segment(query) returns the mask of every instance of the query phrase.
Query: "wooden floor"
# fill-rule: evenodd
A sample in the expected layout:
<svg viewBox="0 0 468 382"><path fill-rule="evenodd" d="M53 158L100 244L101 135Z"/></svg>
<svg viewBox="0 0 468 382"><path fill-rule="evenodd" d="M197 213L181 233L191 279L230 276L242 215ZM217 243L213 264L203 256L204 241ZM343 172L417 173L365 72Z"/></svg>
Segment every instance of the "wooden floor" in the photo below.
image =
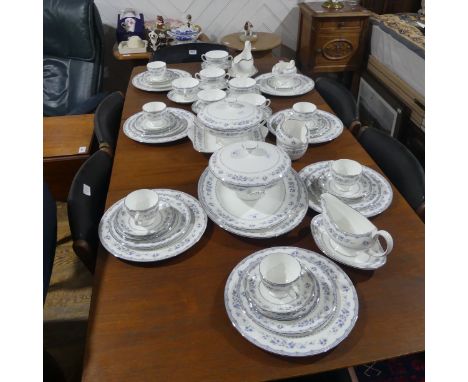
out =
<svg viewBox="0 0 468 382"><path fill-rule="evenodd" d="M44 307L43 316L44 347L53 356L64 372L67 382L81 381L82 361L86 336L87 324L92 288L92 276L75 255L72 248L72 241L66 239L70 234L67 216L66 203L58 203L57 204L57 240L66 242L57 246L55 259L48 293Z"/></svg>

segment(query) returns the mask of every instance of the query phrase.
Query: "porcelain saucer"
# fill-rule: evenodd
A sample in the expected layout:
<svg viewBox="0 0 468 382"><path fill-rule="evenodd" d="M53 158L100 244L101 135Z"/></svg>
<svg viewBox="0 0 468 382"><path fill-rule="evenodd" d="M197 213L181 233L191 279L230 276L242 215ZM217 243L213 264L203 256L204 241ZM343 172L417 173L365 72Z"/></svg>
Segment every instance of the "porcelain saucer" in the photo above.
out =
<svg viewBox="0 0 468 382"><path fill-rule="evenodd" d="M210 67L216 67L220 68L224 70L229 70L231 67L231 60L227 60L219 63L204 61L201 63L201 68L204 69Z"/></svg>
<svg viewBox="0 0 468 382"><path fill-rule="evenodd" d="M170 80L162 83L163 84L155 83L151 83L147 80L149 73L145 71L134 76L131 81L132 85L141 90L147 91L158 92L167 91L172 90L172 81L174 79L182 77L191 77L190 73L186 71L177 69L168 69L165 71L171 73L172 80Z"/></svg>
<svg viewBox="0 0 468 382"><path fill-rule="evenodd" d="M346 191L339 190L336 186L334 182L330 173L326 173L328 174L324 174L318 178L318 182L324 191L329 193L342 199L358 199L367 196L371 191L371 184L364 179L358 182L352 186Z"/></svg>
<svg viewBox="0 0 468 382"><path fill-rule="evenodd" d="M192 97L186 97L181 95L177 93L173 90L172 90L168 92L167 97L172 101L176 103L185 104L189 104L194 102L198 100L196 92Z"/></svg>
<svg viewBox="0 0 468 382"><path fill-rule="evenodd" d="M309 144L316 144L328 142L333 140L340 136L344 130L344 126L342 122L339 118L332 114L322 110L317 110L312 121L307 122L312 125L309 133ZM285 109L287 110L282 110L272 115L268 120L267 126L270 132L274 135L276 135L276 130L283 117L288 117L292 113L292 109Z"/></svg>
<svg viewBox="0 0 468 382"><path fill-rule="evenodd" d="M155 189L157 193L167 200L171 200L171 205L175 205L183 203L189 208L191 216L190 220L190 224L184 235L178 239L169 243L165 246L146 249L133 248L129 247L127 242L121 240L117 240L111 232L112 228L112 216L121 206L123 199L118 201L105 212L100 222L98 231L100 240L107 251L117 257L131 261L144 262L158 261L176 256L184 252L197 243L200 239L205 231L207 223L207 217L200 204L197 199L181 191L166 189Z"/></svg>
<svg viewBox="0 0 468 382"><path fill-rule="evenodd" d="M143 134L149 134L153 135L164 134L170 129L178 124L177 116L170 112L164 113L163 117L156 121L149 121L145 116L144 112L140 112L137 116L134 121L134 127Z"/></svg>
<svg viewBox="0 0 468 382"><path fill-rule="evenodd" d="M301 74L297 74L291 75L290 82L283 87L277 87L274 79L275 75L272 73L267 73L259 76L255 78L260 89L262 93L271 95L276 96L296 96L305 94L309 92L313 89L315 85L314 81L310 78L306 76Z"/></svg>
<svg viewBox="0 0 468 382"><path fill-rule="evenodd" d="M234 327L246 340L267 351L280 355L298 357L309 356L325 352L336 346L348 336L357 321L359 305L356 291L351 281L341 268L324 256L305 249L293 247L273 247L256 252L242 260L232 271L227 280L224 292L224 300L227 313ZM275 331L269 330L252 318L252 312L242 300L243 296L239 281L242 280L247 269L273 251L280 251L294 256L315 274L321 273L329 282L333 280L332 293L336 293L337 299L336 309L331 318L325 325L311 332L300 333L300 328L296 335L288 335L280 334ZM314 310L309 313L313 317Z"/></svg>
<svg viewBox="0 0 468 382"><path fill-rule="evenodd" d="M379 214L386 210L391 204L393 197L393 192L390 183L380 174L367 166L363 166L363 171L360 179L365 193L361 198L353 199L341 199L348 205L362 214L367 217L371 217ZM322 161L314 163L303 168L299 173L301 178L307 186L308 192L309 206L315 211L321 213L321 206L320 197L322 193L326 192L320 184L319 180L321 176L328 174L329 170L329 161Z"/></svg>
<svg viewBox="0 0 468 382"><path fill-rule="evenodd" d="M336 243L328 234L323 224L323 217L321 213L312 219L311 224L311 229L314 240L321 251L330 258L338 262L351 267L366 270L372 270L377 269L385 265L387 260L387 256L375 257L370 255L368 250L356 250L344 247ZM382 250L380 245L377 240L374 250L377 251Z"/></svg>

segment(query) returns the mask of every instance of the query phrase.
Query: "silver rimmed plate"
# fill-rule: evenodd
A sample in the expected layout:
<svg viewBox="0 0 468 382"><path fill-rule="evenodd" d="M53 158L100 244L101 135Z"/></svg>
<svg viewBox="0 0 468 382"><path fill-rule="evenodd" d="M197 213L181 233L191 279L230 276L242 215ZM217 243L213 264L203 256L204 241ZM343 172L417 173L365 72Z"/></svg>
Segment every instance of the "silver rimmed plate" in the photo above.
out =
<svg viewBox="0 0 468 382"><path fill-rule="evenodd" d="M256 252L242 260L232 271L226 283L224 294L225 305L227 313L235 329L246 339L255 345L267 351L281 355L297 357L308 356L323 353L335 347L347 337L357 321L359 304L356 291L349 277L335 264L323 256L311 251L294 247L274 247ZM265 328L253 319L245 310L242 293L239 282L243 279L245 272L254 263L266 256L273 251L280 251L294 256L310 269L314 268L328 280L333 280L332 289L337 295L336 310L330 320L323 326L311 332L299 333L293 336L281 334Z"/></svg>
<svg viewBox="0 0 468 382"><path fill-rule="evenodd" d="M124 122L123 131L129 138L142 143L162 143L175 141L186 137L189 129L193 128L194 120L195 117L192 113L182 109L174 108L167 108L168 113L170 113L175 117L173 126L160 132L158 131L149 131L142 129L138 122L143 114L143 111L133 115Z"/></svg>
<svg viewBox="0 0 468 382"><path fill-rule="evenodd" d="M255 219L252 214L250 219L243 219L243 222L233 214L232 207L228 211L226 208L226 202L222 203L218 198L217 190L219 180L210 173L207 168L200 178L198 186L198 193L200 202L211 219L222 228L230 232L241 236L253 238L262 238L277 237L290 231L300 224L307 211L307 192L303 183L293 169L289 171L295 178L294 182L291 182L291 177L287 176L283 181L287 189L291 183L296 197L296 203L291 206L286 216L280 221L276 223L272 222L267 228L256 229L252 228L248 229L243 229L233 226L233 222L236 226L243 225L256 224ZM248 208L249 203L255 204L255 202L242 201L238 197L236 203L245 203L244 208ZM263 222L268 221L265 218Z"/></svg>
<svg viewBox="0 0 468 382"><path fill-rule="evenodd" d="M310 126L309 135L309 144L316 144L328 142L336 138L342 134L344 127L343 123L339 118L332 114L322 110L317 110L312 121L308 122ZM282 120L283 116L289 115L292 111L291 109L286 109L273 114L268 120L267 126L270 132L274 135L276 135L276 130L280 121Z"/></svg>
<svg viewBox="0 0 468 382"><path fill-rule="evenodd" d="M315 84L313 80L306 76L301 74L297 74L291 75L288 85L282 84L281 87L276 87L273 73L267 73L259 76L255 78L258 86L262 93L275 96L296 96L305 94L312 90L313 90Z"/></svg>
<svg viewBox="0 0 468 382"><path fill-rule="evenodd" d="M197 243L202 236L206 228L207 222L207 217L203 209L197 199L181 191L166 189L155 189L155 191L167 201L174 204L183 203L190 209L191 215L191 221L189 227L184 235L179 239L169 243L167 246L151 249L145 249L131 248L124 242L117 240L111 232L112 228L112 216L121 206L123 200L118 201L106 211L101 220L98 231L101 242L108 252L119 258L131 261L142 262L147 262L158 261L176 256L184 252Z"/></svg>
<svg viewBox="0 0 468 382"><path fill-rule="evenodd" d="M316 244L323 253L332 259L338 262L351 267L366 270L375 270L385 265L387 260L387 256L380 256L378 257L372 256L365 250L354 250L342 247L333 241L328 234L323 224L323 218L322 213L314 217L311 222L311 231ZM375 245L380 247L378 240ZM377 251L383 249L379 248L376 248Z"/></svg>
<svg viewBox="0 0 468 382"><path fill-rule="evenodd" d="M132 78L132 85L141 90L148 91L159 92L172 90L172 80L183 77L191 77L190 73L183 70L175 69L168 69L165 71L168 73L167 76L171 76L169 80L165 80L161 82L150 82L149 78L149 74L147 71L140 73L136 75Z"/></svg>
<svg viewBox="0 0 468 382"><path fill-rule="evenodd" d="M179 94L173 90L170 90L167 95L168 99L176 103L184 104L188 104L193 103L198 100L197 94L196 93L190 97L187 97Z"/></svg>
<svg viewBox="0 0 468 382"><path fill-rule="evenodd" d="M195 150L204 153L212 153L221 148L231 143L243 141L264 141L268 131L266 127L261 125L257 128L253 128L244 135L232 137L219 137L207 128L202 126L196 122L188 132L188 136L192 142Z"/></svg>
<svg viewBox="0 0 468 382"><path fill-rule="evenodd" d="M341 199L348 205L367 217L371 217L379 214L386 210L391 204L393 197L393 193L391 185L384 177L374 170L363 165L363 171L360 182L364 183L363 188L370 191L361 198L355 199ZM307 187L309 195L309 206L314 210L318 212L322 212L321 207L320 196L327 191L322 188L320 181L329 171L329 161L322 161L307 166L298 173Z"/></svg>

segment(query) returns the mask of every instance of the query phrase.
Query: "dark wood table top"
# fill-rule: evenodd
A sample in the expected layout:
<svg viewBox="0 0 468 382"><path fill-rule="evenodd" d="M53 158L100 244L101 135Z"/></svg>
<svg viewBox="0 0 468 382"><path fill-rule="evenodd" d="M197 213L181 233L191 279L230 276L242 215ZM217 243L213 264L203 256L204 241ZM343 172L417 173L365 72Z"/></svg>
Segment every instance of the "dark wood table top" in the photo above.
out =
<svg viewBox="0 0 468 382"><path fill-rule="evenodd" d="M98 259L92 298L83 373L84 381L263 381L310 374L393 357L424 350L424 225L395 188L394 199L389 209L371 220L381 229L387 230L394 236L394 249L383 268L372 272L343 267L355 285L359 299L359 318L350 335L334 349L322 355L296 359L274 355L258 348L243 338L232 325L225 311L223 293L228 275L238 262L255 251L272 246L287 245L305 248L319 252L310 232L309 224L315 213L309 210L302 223L289 233L274 239L248 239L228 233L210 221L201 241L182 255L159 263L135 264L117 259L101 248ZM120 131L107 202L107 207L135 189L144 188L172 188L197 196L197 181L208 163L209 156L196 152L188 138L174 143L154 146L137 143L129 139ZM377 166L346 129L335 141L323 145L311 146L304 157L292 164L297 171L313 162L349 157L377 170ZM145 102L159 100L181 108L167 99L165 93L149 93L136 89L130 84L127 91L122 120L139 111ZM274 112L287 107L300 100L312 101L321 109L331 111L315 90L303 96L285 98L271 97ZM270 71L274 61L270 58L256 61L260 73ZM200 69L199 64L179 64L172 67L185 69L193 73ZM145 69L137 66L131 76Z"/></svg>

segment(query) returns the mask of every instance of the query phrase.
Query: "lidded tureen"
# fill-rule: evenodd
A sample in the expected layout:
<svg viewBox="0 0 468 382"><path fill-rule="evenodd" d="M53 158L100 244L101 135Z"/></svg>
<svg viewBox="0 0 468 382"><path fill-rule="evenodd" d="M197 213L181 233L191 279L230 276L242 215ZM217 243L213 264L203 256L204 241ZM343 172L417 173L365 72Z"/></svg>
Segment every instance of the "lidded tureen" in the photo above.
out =
<svg viewBox="0 0 468 382"><path fill-rule="evenodd" d="M259 127L260 123L264 120L263 112L258 108L253 105L246 102L240 102L230 99L226 99L221 101L211 103L202 109L197 116L197 123L219 137L233 137L243 135Z"/></svg>
<svg viewBox="0 0 468 382"><path fill-rule="evenodd" d="M229 188L237 191L240 198L247 200L254 200L259 198L264 194L265 190L277 184L291 170L291 160L284 150L279 147L265 142L257 141L246 141L242 142L236 142L223 147L216 151L211 157L209 161L209 168L213 175L220 180Z"/></svg>

